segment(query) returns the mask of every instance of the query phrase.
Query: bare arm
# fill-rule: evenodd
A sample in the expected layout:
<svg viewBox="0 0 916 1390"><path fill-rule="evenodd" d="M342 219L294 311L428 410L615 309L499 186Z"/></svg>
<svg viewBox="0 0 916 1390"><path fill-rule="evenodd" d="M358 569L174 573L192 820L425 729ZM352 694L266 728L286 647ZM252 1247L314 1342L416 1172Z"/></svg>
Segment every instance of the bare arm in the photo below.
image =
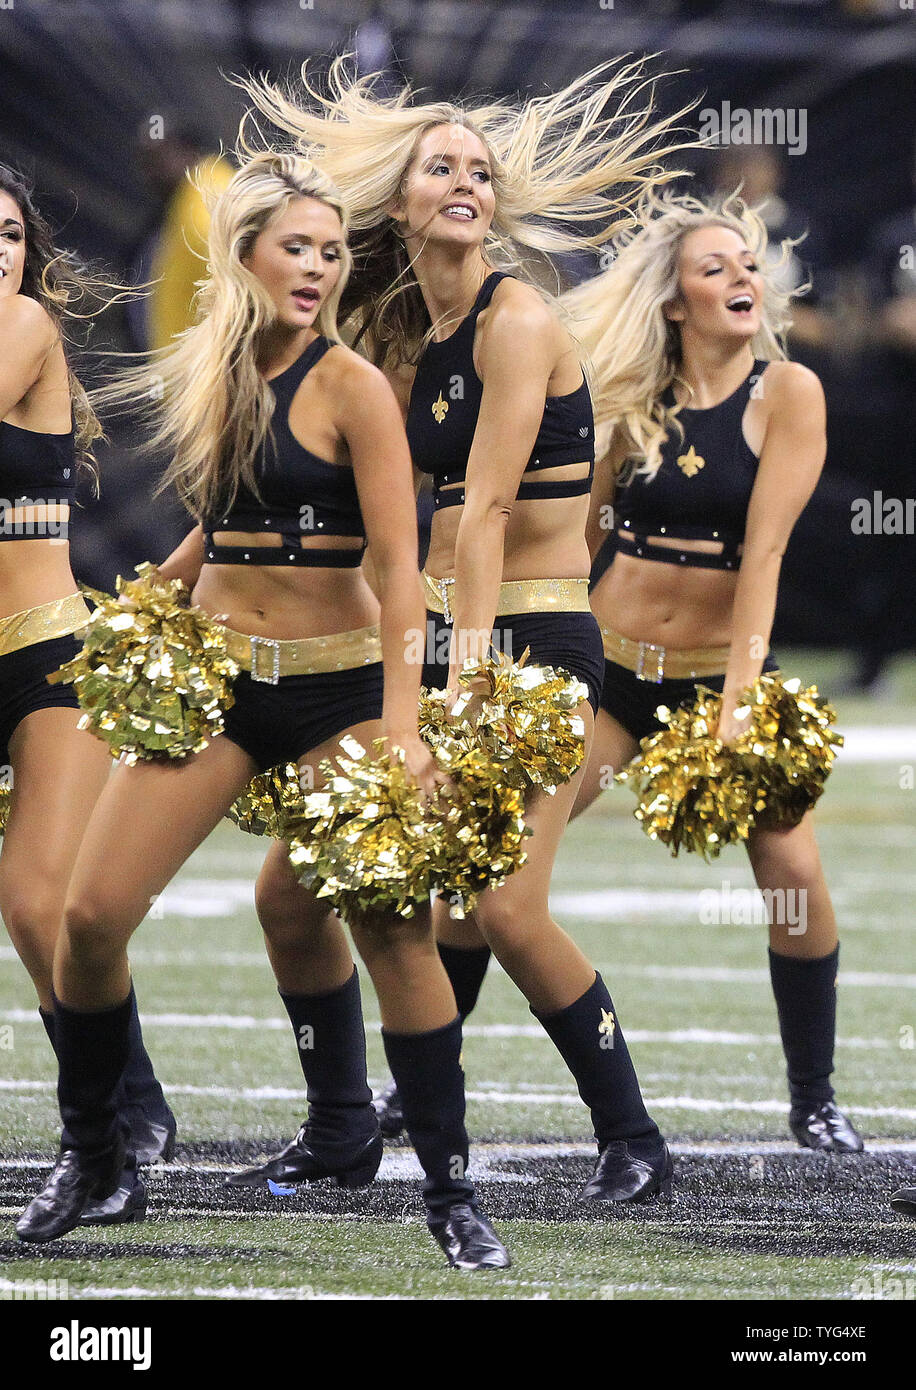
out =
<svg viewBox="0 0 916 1390"><path fill-rule="evenodd" d="M0 301L0 420L4 419L18 404L39 379L44 363L56 342L56 333L47 312L34 300L22 295L17 295Z"/></svg>
<svg viewBox="0 0 916 1390"><path fill-rule="evenodd" d="M480 373L483 383L481 406L466 473L465 500L455 544L454 624L448 687L455 690L458 672L465 660L479 660L488 656L504 564L505 531L525 468L532 452L543 415L548 383L555 359L554 323L546 306L513 300L500 304L488 325L480 356Z"/></svg>
<svg viewBox="0 0 916 1390"><path fill-rule="evenodd" d="M610 441L607 452L596 460L590 499L589 513L586 525L586 539L591 560L594 561L613 527L613 506L616 488L616 479L625 451L624 447L615 436Z"/></svg>
<svg viewBox="0 0 916 1390"><path fill-rule="evenodd" d="M730 742L743 728L732 716L742 691L759 676L768 646L774 617L782 558L796 522L815 489L826 456L826 412L823 391L816 375L798 363L777 363L768 368L763 387L771 402L760 461L748 512L744 545L734 601L731 647L723 694L723 713L718 736Z"/></svg>
<svg viewBox="0 0 916 1390"><path fill-rule="evenodd" d="M162 563L157 566L159 574L165 579L181 579L191 592L198 580L203 563L204 550L203 527L198 523Z"/></svg>
<svg viewBox="0 0 916 1390"><path fill-rule="evenodd" d="M409 451L397 403L381 372L352 353L340 371L335 421L349 448L381 606L381 631L384 671L383 730L392 743L417 752L417 711L422 668L422 653L425 634L425 606L417 562L418 546L416 516Z"/></svg>

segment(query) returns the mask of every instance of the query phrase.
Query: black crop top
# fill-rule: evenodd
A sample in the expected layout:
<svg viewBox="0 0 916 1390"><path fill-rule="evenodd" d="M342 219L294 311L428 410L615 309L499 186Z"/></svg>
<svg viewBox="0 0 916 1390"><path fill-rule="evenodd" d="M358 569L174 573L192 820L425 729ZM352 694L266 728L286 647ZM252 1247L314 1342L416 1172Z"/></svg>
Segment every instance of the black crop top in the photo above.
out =
<svg viewBox="0 0 916 1390"><path fill-rule="evenodd" d="M254 468L262 501L242 483L229 511L203 518L205 562L221 564L298 565L318 567L354 567L360 565L364 547L334 548L301 547L300 539L307 535L356 536L365 541L365 530L352 468L324 461L300 444L289 430L289 405L306 374L333 344L320 335L290 367L269 382L276 398L271 437L265 439ZM257 546L252 547L220 545L214 541L214 532L221 530L249 532L273 532L283 539L281 547Z"/></svg>
<svg viewBox="0 0 916 1390"><path fill-rule="evenodd" d="M43 539L43 535L27 534L5 515L6 509L39 503L71 506L75 500L76 484L76 468L73 427L67 434L44 433L23 428L0 421L0 540Z"/></svg>
<svg viewBox="0 0 916 1390"><path fill-rule="evenodd" d="M465 489L453 488L444 491L445 485L464 481L482 398L483 385L473 365L473 350L477 317L489 303L505 272L492 272L481 287L470 312L449 339L428 344L419 363L411 392L406 426L413 464L434 479L434 508L464 504ZM517 499L579 496L590 492L594 460L594 427L590 393L584 379L578 389L564 396L547 397L539 431L525 472L586 461L591 465L587 478L561 481L520 481Z"/></svg>
<svg viewBox="0 0 916 1390"><path fill-rule="evenodd" d="M682 408L677 417L685 429L682 442L673 427L661 451L662 463L652 479L636 473L623 485L618 485L614 508L617 533L633 539L618 545L618 553L690 567L736 569L740 563L738 548L744 540L746 518L759 460L746 443L742 428L743 415L754 388L769 363L755 360L752 372L729 398L708 409ZM723 546L721 552L680 551L648 539L668 534L675 539L719 540ZM666 405L675 404L671 388L663 398Z"/></svg>

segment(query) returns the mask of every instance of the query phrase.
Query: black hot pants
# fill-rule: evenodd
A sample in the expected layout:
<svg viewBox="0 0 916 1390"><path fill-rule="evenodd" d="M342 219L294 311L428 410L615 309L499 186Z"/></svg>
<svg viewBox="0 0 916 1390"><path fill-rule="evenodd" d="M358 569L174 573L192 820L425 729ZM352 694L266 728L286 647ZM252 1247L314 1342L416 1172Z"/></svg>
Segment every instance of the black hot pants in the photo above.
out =
<svg viewBox="0 0 916 1390"><path fill-rule="evenodd" d="M253 680L248 672L240 672L233 685L234 703L225 715L225 736L251 756L261 771L299 758L331 738L362 722L380 719L382 714L383 668L381 661L348 669L281 676L277 684Z"/></svg>
<svg viewBox="0 0 916 1390"><path fill-rule="evenodd" d="M500 651L517 660L526 648L530 648L529 662L563 668L585 684L593 711L597 712L604 673L604 653L599 625L591 612L551 612L545 613L527 613L497 617L493 626L494 643ZM443 688L447 682L450 627L441 615L427 610L426 659L423 670L423 684L431 688Z"/></svg>
<svg viewBox="0 0 916 1390"><path fill-rule="evenodd" d="M0 656L0 763L9 765L9 741L18 725L24 717L37 710L50 707L80 708L71 684L50 685L46 677L77 655L82 648L82 641L71 634L62 636L31 644Z"/></svg>
<svg viewBox="0 0 916 1390"><path fill-rule="evenodd" d="M696 689L700 684L721 694L725 678L724 673L700 677L665 679L657 683L638 679L634 672L614 662L604 661L604 682L600 703L602 708L615 719L638 741L666 727L654 716L657 706L664 705L671 709L692 703L696 696ZM780 668L769 652L763 663L763 672L772 672Z"/></svg>

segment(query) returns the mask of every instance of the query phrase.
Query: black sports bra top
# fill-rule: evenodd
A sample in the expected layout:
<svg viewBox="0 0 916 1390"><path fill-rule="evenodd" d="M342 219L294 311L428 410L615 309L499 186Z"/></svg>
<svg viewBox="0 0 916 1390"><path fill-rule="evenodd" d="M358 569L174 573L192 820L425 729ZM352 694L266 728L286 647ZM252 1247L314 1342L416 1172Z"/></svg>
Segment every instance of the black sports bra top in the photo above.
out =
<svg viewBox="0 0 916 1390"><path fill-rule="evenodd" d="M0 423L0 540L43 539L41 535L23 534L23 529L5 519L5 509L38 503L73 506L76 490L76 466L73 427L67 434L54 434L24 429L6 422Z"/></svg>
<svg viewBox="0 0 916 1390"><path fill-rule="evenodd" d="M300 444L289 430L289 405L306 374L333 344L320 335L290 367L269 382L276 398L271 437L265 439L254 469L262 501L242 483L229 511L203 518L205 562L223 564L294 565L341 568L359 566L365 546L365 530L352 468L324 461ZM276 547L259 545L252 547L221 545L214 541L215 532L221 531L268 532L280 535L283 545ZM316 536L327 535L362 537L364 547L334 548L303 547L300 542L303 536Z"/></svg>
<svg viewBox="0 0 916 1390"><path fill-rule="evenodd" d="M477 316L488 305L499 282L508 276L503 272L492 272L481 287L470 312L449 339L428 344L419 363L411 392L406 426L413 464L434 479L434 509L464 504L465 489L446 485L464 481L482 399L483 385L473 365L473 350ZM535 444L524 472L586 461L591 465L587 477L576 480L550 481L520 481L517 499L573 497L590 492L594 461L594 426L590 393L584 380L578 389L566 395L546 398L544 412Z"/></svg>
<svg viewBox="0 0 916 1390"><path fill-rule="evenodd" d="M755 386L767 366L767 361L755 361L752 372L729 398L708 409L682 408L677 417L683 426L685 438L680 442L673 427L662 449L660 467L652 479L636 473L623 485L618 485L615 506L617 534L625 536L617 552L688 567L737 569L740 562L738 550L744 539L746 518L759 460L746 443L741 426L744 412ZM722 544L721 552L680 551L648 539L668 534L675 539L717 540ZM666 405L674 405L674 393L670 388L663 399Z"/></svg>

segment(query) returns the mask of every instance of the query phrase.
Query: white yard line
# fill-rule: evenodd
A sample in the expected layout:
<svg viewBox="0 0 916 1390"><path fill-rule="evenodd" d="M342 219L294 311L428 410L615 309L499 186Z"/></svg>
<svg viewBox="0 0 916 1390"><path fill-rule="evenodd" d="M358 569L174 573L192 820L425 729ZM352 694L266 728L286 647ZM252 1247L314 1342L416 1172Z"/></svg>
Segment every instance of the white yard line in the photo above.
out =
<svg viewBox="0 0 916 1390"><path fill-rule="evenodd" d="M784 1114L787 1108L786 1099L748 1100L737 1098L725 1100L683 1096L647 1096L646 1101L652 1108L679 1111L765 1113ZM175 1085L166 1087L168 1094L248 1101L279 1100L305 1102L307 1093L301 1089L268 1086L252 1088L209 1085ZM468 1100L495 1105L582 1106L578 1095L566 1092L512 1091L494 1089L469 1089L466 1093ZM21 1080L5 1078L0 1080L0 1092L14 1095L56 1091L56 1083L46 1080ZM871 1118L890 1118L916 1120L916 1108L892 1107L866 1107L847 1105L848 1113Z"/></svg>
<svg viewBox="0 0 916 1390"><path fill-rule="evenodd" d="M778 1035L692 1028L669 1030L626 1029L626 1036L629 1042L681 1045L707 1045L749 1047L782 1045ZM289 1031L288 1020L274 1017L263 1018L247 1015L170 1013L166 1014L148 1014L144 1012L142 1019L144 1027L172 1029L204 1029ZM464 1025L463 1035L470 1038L550 1040L543 1028L535 1024L500 1024L482 1025L473 1023ZM862 1050L883 1050L899 1047L898 1040L878 1037L868 1038L851 1037L838 1039L838 1047ZM35 1010L10 1009L0 1011L0 1023L41 1026ZM380 1026L379 1020L366 1019L367 1027L372 1031Z"/></svg>

